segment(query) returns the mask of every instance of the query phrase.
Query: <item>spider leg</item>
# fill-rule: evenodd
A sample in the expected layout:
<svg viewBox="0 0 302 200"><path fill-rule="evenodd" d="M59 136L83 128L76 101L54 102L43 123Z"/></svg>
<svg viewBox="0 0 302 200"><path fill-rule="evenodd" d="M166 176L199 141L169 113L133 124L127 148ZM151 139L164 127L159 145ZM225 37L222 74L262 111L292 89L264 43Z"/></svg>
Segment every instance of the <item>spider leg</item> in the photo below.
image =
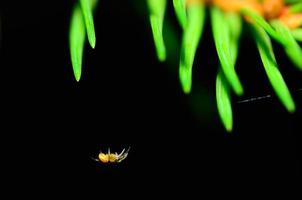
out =
<svg viewBox="0 0 302 200"><path fill-rule="evenodd" d="M122 156L125 150L125 147L119 155L118 153L118 157Z"/></svg>
<svg viewBox="0 0 302 200"><path fill-rule="evenodd" d="M91 158L91 159L97 162L99 162L99 159L92 157Z"/></svg>
<svg viewBox="0 0 302 200"><path fill-rule="evenodd" d="M118 158L117 162L120 162L124 160L128 155L128 153L130 149L130 146L125 152L124 150L126 149L123 149L122 153L118 156Z"/></svg>
<svg viewBox="0 0 302 200"><path fill-rule="evenodd" d="M125 153L125 147L119 155L118 154L119 157L123 155L124 154L128 154L128 153L130 149L130 146Z"/></svg>
<svg viewBox="0 0 302 200"><path fill-rule="evenodd" d="M118 163L124 160L128 155L129 154L123 154L123 155L119 157L117 161Z"/></svg>
<svg viewBox="0 0 302 200"><path fill-rule="evenodd" d="M129 154L127 153L129 152L131 147L129 146L126 152L125 153L125 154Z"/></svg>

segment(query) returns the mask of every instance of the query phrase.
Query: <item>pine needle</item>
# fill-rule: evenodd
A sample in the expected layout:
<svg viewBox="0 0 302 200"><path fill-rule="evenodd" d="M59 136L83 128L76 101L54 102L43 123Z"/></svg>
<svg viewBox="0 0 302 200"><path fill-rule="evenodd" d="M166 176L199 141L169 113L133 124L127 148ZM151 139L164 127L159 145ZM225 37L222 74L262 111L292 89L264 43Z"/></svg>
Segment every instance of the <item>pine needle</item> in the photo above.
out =
<svg viewBox="0 0 302 200"><path fill-rule="evenodd" d="M243 93L243 88L238 76L237 75L234 68L235 63L232 61L230 49L230 41L229 34L230 28L228 24L225 19L225 16L222 11L221 11L217 8L213 7L212 9L211 7L211 19L215 44L217 52L222 68L223 71L231 87L237 95L242 95Z"/></svg>
<svg viewBox="0 0 302 200"><path fill-rule="evenodd" d="M219 115L224 126L228 132L231 132L233 127L233 121L232 108L231 101L230 88L228 83L224 76L223 72L221 71L220 71L217 76L216 81L216 99Z"/></svg>
<svg viewBox="0 0 302 200"><path fill-rule="evenodd" d="M186 94L190 93L191 89L192 81L192 69L197 48L202 35L205 19L205 6L202 4L196 4L188 6L187 11L188 15L187 16L187 26L184 32L182 40L181 53L180 60L179 75L181 83L183 89Z"/></svg>
<svg viewBox="0 0 302 200"><path fill-rule="evenodd" d="M270 38L264 30L264 29L259 26L253 24L252 28L252 32L256 42L264 67L270 82L272 86L280 100L288 111L292 113L293 112L295 111L295 104L290 93L286 84L278 68L278 66L274 55Z"/></svg>
<svg viewBox="0 0 302 200"><path fill-rule="evenodd" d="M298 29L291 30L291 32L293 36L295 39L296 40L300 42L302 42L302 28L296 28Z"/></svg>
<svg viewBox="0 0 302 200"><path fill-rule="evenodd" d="M180 24L183 29L184 30L186 26L187 22L186 6L185 3L186 5L186 0L173 0L173 3L176 15Z"/></svg>
<svg viewBox="0 0 302 200"><path fill-rule="evenodd" d="M291 13L297 13L302 12L302 2L298 3L295 4L290 6L289 9Z"/></svg>
<svg viewBox="0 0 302 200"><path fill-rule="evenodd" d="M70 27L69 38L70 52L72 65L75 78L78 82L80 80L82 68L82 61L84 45L86 33L85 30L85 26L81 10L78 4L73 8Z"/></svg>
<svg viewBox="0 0 302 200"><path fill-rule="evenodd" d="M301 2L301 0L284 0L286 4L291 4Z"/></svg>
<svg viewBox="0 0 302 200"><path fill-rule="evenodd" d="M243 14L249 17L254 21L252 22L256 24L265 30L272 38L278 42L283 45L287 45L286 44L287 41L276 32L271 26L263 17L259 15L255 12L246 8L243 8L241 11Z"/></svg>
<svg viewBox="0 0 302 200"><path fill-rule="evenodd" d="M85 23L82 11L80 4L76 3L76 4L73 9L71 19L69 33L69 43L71 60L74 74L76 80L79 81L81 77L82 67L82 62L85 40L86 36ZM89 0L90 2L90 6L93 10L97 4L97 0Z"/></svg>
<svg viewBox="0 0 302 200"><path fill-rule="evenodd" d="M166 50L163 37L163 30L164 18L166 7L167 1L165 0L149 0L147 1L150 13L150 21L156 50L157 56L160 61L165 61L166 59Z"/></svg>
<svg viewBox="0 0 302 200"><path fill-rule="evenodd" d="M95 48L96 42L95 30L94 26L93 15L93 9L94 5L93 5L95 1L91 0L80 0L80 2L85 23L87 33L89 42L92 48Z"/></svg>
<svg viewBox="0 0 302 200"><path fill-rule="evenodd" d="M222 71L220 69L216 79L216 99L219 115L224 126L228 132L231 132L233 127L233 120L231 100L231 93L229 84L225 77L225 76ZM229 36L230 46L231 62L235 65L238 54L239 43L239 39L242 31L242 21L239 15L234 13L230 13L225 15L226 19L227 24L228 22L229 28Z"/></svg>
<svg viewBox="0 0 302 200"><path fill-rule="evenodd" d="M275 28L277 32L283 39L287 41L285 46L284 47L286 53L295 66L299 69L302 70L302 50L299 45L296 41L291 32L282 22L278 21L273 21L272 24Z"/></svg>

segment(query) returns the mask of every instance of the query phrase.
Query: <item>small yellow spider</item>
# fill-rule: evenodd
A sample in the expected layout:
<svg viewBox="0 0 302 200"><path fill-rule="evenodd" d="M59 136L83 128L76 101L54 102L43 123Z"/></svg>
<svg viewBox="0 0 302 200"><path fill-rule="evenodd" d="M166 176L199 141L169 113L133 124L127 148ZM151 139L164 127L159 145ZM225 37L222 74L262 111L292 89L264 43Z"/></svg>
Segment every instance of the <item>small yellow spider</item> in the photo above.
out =
<svg viewBox="0 0 302 200"><path fill-rule="evenodd" d="M92 159L98 162L105 163L119 163L125 159L128 155L129 149L130 151L130 146L125 152L125 150L124 148L120 154L116 153L118 152L112 153L111 154L110 149L109 147L108 152L107 154L102 152L103 151L99 151L101 152L99 153L97 158L94 158Z"/></svg>

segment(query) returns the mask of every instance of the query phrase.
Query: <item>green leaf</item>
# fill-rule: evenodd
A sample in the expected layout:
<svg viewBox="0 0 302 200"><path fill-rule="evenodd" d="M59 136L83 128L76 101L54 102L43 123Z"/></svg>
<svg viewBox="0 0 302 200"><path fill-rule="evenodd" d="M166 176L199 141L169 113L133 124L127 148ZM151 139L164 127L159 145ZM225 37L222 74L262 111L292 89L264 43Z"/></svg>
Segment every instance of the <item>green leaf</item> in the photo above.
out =
<svg viewBox="0 0 302 200"><path fill-rule="evenodd" d="M232 56L230 50L230 38L229 34L230 28L227 22L226 21L225 16L222 11L215 7L211 8L211 20L214 40L217 52L222 68L223 71L231 87L235 92L238 96L243 94L243 88L238 76L237 75L234 68L235 63L232 58Z"/></svg>
<svg viewBox="0 0 302 200"><path fill-rule="evenodd" d="M271 41L265 30L259 26L255 25L252 28L252 32L256 42L266 73L272 86L280 100L288 111L290 112L294 112L295 110L295 104L290 93L286 84L278 68L278 66L274 55L272 46Z"/></svg>
<svg viewBox="0 0 302 200"><path fill-rule="evenodd" d="M94 26L93 15L93 7L94 1L90 0L80 0L80 2L85 23L87 33L89 42L92 48L95 48L96 42L95 30Z"/></svg>
<svg viewBox="0 0 302 200"><path fill-rule="evenodd" d="M186 0L173 0L174 10L175 8L176 15L180 24L183 29L185 29L187 22L186 6L185 3L186 5Z"/></svg>
<svg viewBox="0 0 302 200"><path fill-rule="evenodd" d="M85 38L85 25L83 19L81 10L78 4L73 8L73 9L70 26L69 39L70 51L71 59L74 75L77 81L79 81L81 76L82 66L82 59L84 46Z"/></svg>
<svg viewBox="0 0 302 200"><path fill-rule="evenodd" d="M223 74L222 71L220 71L217 76L216 81L216 99L219 115L224 126L228 132L231 132L233 127L233 118L232 111L231 100L230 89L228 83Z"/></svg>
<svg viewBox="0 0 302 200"><path fill-rule="evenodd" d="M164 18L166 7L166 0L149 0L147 1L150 13L150 21L156 50L157 56L160 61L165 61L166 59L166 50L163 37L163 28Z"/></svg>
<svg viewBox="0 0 302 200"><path fill-rule="evenodd" d="M268 22L266 22L264 18L253 11L249 9L245 8L244 7L241 11L243 14L251 18L252 19L254 24L256 24L265 30L272 38L278 42L283 45L287 45L286 44L287 41L276 32L271 26Z"/></svg>
<svg viewBox="0 0 302 200"><path fill-rule="evenodd" d="M302 70L302 50L299 45L294 38L289 28L286 27L282 22L278 21L273 21L272 24L275 28L277 32L283 39L287 41L286 44L285 46L284 44L285 51L288 56L293 63L298 69Z"/></svg>
<svg viewBox="0 0 302 200"><path fill-rule="evenodd" d="M298 29L291 30L291 32L293 36L297 41L302 42L302 28L296 28Z"/></svg>
<svg viewBox="0 0 302 200"><path fill-rule="evenodd" d="M181 53L180 60L179 75L181 84L184 91L187 95L191 91L192 79L192 69L197 48L202 35L205 19L205 6L202 4L196 4L188 6L187 11L187 26L184 32L182 39Z"/></svg>

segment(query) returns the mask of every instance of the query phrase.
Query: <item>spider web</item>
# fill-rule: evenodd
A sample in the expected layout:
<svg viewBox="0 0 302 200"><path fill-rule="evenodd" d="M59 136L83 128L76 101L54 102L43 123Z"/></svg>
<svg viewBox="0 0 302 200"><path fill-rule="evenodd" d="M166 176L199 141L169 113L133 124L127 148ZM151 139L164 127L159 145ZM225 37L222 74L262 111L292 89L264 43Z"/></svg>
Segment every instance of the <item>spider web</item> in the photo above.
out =
<svg viewBox="0 0 302 200"><path fill-rule="evenodd" d="M238 104L247 103L258 101L261 101L270 99L275 96L272 95L270 94L267 95L255 97L253 97L246 99L237 101ZM298 88L300 89L295 90L295 93L302 92L302 88Z"/></svg>

